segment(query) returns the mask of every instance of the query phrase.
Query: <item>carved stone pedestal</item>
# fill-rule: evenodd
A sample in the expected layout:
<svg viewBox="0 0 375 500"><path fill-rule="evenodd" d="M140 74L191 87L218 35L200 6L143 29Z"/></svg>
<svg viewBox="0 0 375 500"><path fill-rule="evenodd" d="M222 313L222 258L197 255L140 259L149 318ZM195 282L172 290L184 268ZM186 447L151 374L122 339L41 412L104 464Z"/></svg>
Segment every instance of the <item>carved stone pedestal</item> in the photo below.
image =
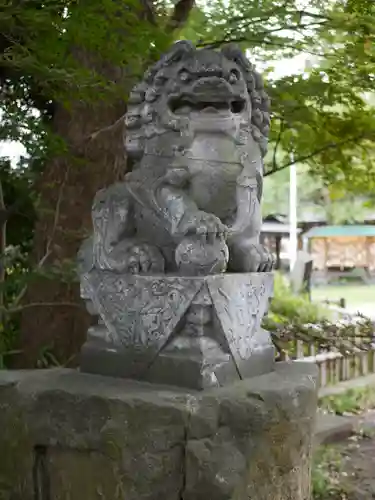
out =
<svg viewBox="0 0 375 500"><path fill-rule="evenodd" d="M101 323L89 331L88 339L81 352L81 371L86 372L135 379L157 383L176 385L196 389L222 386L251 376L255 376L272 371L274 366L274 350L269 333L261 329L261 323L273 291L273 273L224 274L193 277L171 276L148 276L92 271L82 277L82 296L88 300L92 311L99 316Z"/></svg>
<svg viewBox="0 0 375 500"><path fill-rule="evenodd" d="M274 372L221 388L198 392L176 389L128 380L86 374L64 369L18 372L2 371L0 375L0 498L6 500L296 500L310 500L310 465L316 406L316 366L304 363L277 363Z"/></svg>

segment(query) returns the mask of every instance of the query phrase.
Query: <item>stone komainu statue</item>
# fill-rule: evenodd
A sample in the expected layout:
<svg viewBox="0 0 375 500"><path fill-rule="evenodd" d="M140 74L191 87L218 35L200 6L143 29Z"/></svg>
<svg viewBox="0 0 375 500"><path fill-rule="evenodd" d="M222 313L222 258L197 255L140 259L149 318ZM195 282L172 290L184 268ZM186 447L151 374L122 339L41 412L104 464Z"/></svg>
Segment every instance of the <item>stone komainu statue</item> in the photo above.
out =
<svg viewBox="0 0 375 500"><path fill-rule="evenodd" d="M126 149L129 156L135 159L134 170L126 175L125 181L98 192L93 205L93 236L83 245L80 257L82 267L136 274L168 273L188 275L212 274L225 271L234 272L270 271L273 264L271 256L259 243L261 224L261 203L263 176L263 158L266 152L270 121L269 100L263 88L262 79L238 48L229 45L220 51L209 49L197 50L190 42L180 41L145 74L143 81L134 88L130 95L126 117Z"/></svg>
<svg viewBox="0 0 375 500"><path fill-rule="evenodd" d="M90 327L81 354L81 371L199 389L224 385L243 378L267 373L274 368L274 350L269 333L262 329L261 322L267 310L273 287L272 258L259 243L263 170L262 159L266 151L269 122L269 102L260 77L237 48L228 47L220 51L209 49L197 50L188 42L179 42L146 73L143 81L133 89L129 99L126 120L126 150L135 161L133 171L127 174L125 181L98 192L93 205L93 235L83 245L80 254L81 295L90 313L98 318L97 324Z"/></svg>

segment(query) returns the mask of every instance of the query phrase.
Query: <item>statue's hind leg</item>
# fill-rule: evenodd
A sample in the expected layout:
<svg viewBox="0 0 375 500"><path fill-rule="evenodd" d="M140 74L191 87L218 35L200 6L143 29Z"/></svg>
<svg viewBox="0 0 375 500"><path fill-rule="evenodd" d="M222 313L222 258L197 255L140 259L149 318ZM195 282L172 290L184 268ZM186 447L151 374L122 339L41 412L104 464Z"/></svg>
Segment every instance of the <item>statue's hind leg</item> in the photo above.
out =
<svg viewBox="0 0 375 500"><path fill-rule="evenodd" d="M266 272L271 271L274 265L274 259L271 253L262 245L260 243L250 239L239 239L232 243L229 250L230 257L229 260L229 270L235 272Z"/></svg>
<svg viewBox="0 0 375 500"><path fill-rule="evenodd" d="M233 272L266 272L271 271L274 265L274 259L272 255L260 242L260 235L262 222L261 209L259 200L260 196L259 191L260 188L258 182L253 179L254 183L246 185L239 184L237 190L237 217L234 225L230 228L228 241L229 251L229 270Z"/></svg>
<svg viewBox="0 0 375 500"><path fill-rule="evenodd" d="M133 201L124 183L119 183L97 193L92 210L94 231L92 246L94 268L101 270L129 273L148 273L164 271L164 257L158 248L152 244L146 243L137 237L134 218Z"/></svg>
<svg viewBox="0 0 375 500"><path fill-rule="evenodd" d="M233 272L266 272L271 271L274 266L274 256L259 242L260 236L261 219L258 217L250 220L250 224L240 233L229 237L228 241L229 251L229 270Z"/></svg>

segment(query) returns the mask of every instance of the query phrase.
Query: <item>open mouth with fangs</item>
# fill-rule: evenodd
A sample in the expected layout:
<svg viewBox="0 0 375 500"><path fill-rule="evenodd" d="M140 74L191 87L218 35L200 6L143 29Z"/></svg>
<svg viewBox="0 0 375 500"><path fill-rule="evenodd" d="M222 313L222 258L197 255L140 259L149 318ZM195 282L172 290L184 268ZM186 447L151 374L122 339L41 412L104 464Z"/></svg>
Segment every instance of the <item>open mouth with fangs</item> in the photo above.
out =
<svg viewBox="0 0 375 500"><path fill-rule="evenodd" d="M193 112L197 113L213 113L211 114L223 113L240 114L245 108L245 100L240 98L234 98L226 100L204 100L182 97L174 97L169 100L169 106L172 113L176 115L187 115Z"/></svg>

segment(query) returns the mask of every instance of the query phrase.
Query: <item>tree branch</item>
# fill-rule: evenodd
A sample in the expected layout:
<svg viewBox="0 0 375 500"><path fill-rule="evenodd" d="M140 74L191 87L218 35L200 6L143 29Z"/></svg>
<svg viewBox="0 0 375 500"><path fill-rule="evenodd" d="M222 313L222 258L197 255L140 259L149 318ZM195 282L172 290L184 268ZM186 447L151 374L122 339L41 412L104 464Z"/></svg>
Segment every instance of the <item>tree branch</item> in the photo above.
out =
<svg viewBox="0 0 375 500"><path fill-rule="evenodd" d="M258 45L264 45L272 47L278 47L284 49L291 49L297 52L301 53L308 54L320 57L328 57L331 55L322 53L314 52L310 50L306 47L297 47L291 44L285 44L285 43L268 40L260 40L243 36L242 37L226 38L216 41L199 43L196 47L201 48L208 47L217 48L225 44L234 43L255 43Z"/></svg>
<svg viewBox="0 0 375 500"><path fill-rule="evenodd" d="M1 202L0 200L0 225L1 225L7 222L12 215L17 212L18 208L21 204L20 200L17 200L16 202L9 206L9 208L5 208Z"/></svg>
<svg viewBox="0 0 375 500"><path fill-rule="evenodd" d="M68 179L70 168L68 167L65 172L64 178L59 190L58 198L56 204L53 225L52 230L47 242L44 256L40 260L37 265L37 269L41 269L44 265L50 256L52 252L51 248L56 231L60 216L60 207L62 202L63 196L63 192L65 188ZM13 310L18 306L24 308L27 304L19 306L27 291L27 285L25 285L20 292L15 298L13 302L14 305Z"/></svg>
<svg viewBox="0 0 375 500"><path fill-rule="evenodd" d="M282 134L285 128L285 121L281 118L278 136L275 143L273 154L272 166L272 170L277 170L276 158L277 152L278 147L281 141Z"/></svg>
<svg viewBox="0 0 375 500"><path fill-rule="evenodd" d="M113 123L109 125L95 131L88 135L85 139L86 140L94 140L100 135L103 133L112 132L118 128L124 127L124 116L122 116L119 118Z"/></svg>
<svg viewBox="0 0 375 500"><path fill-rule="evenodd" d="M167 23L166 30L168 34L184 26L192 9L195 5L195 0L178 0L174 7L173 13Z"/></svg>
<svg viewBox="0 0 375 500"><path fill-rule="evenodd" d="M262 12L262 14L257 16L252 16L250 20L249 20L243 15L231 17L228 21L228 25L234 24L244 20L248 21L248 25L254 24L258 24L263 21L268 21L272 16L286 8L289 0L285 0L283 4L278 6L274 7L268 11Z"/></svg>
<svg viewBox="0 0 375 500"><path fill-rule="evenodd" d="M141 0L141 4L143 8L144 15L146 19L150 24L155 25L156 25L156 22L154 10L152 4L147 0Z"/></svg>
<svg viewBox="0 0 375 500"><path fill-rule="evenodd" d="M69 302L40 302L35 303L30 303L8 308L6 307L0 307L0 312L8 315L20 312L26 309L40 307L72 307L80 309L84 309L84 307L80 304Z"/></svg>
<svg viewBox="0 0 375 500"><path fill-rule="evenodd" d="M4 293L2 285L4 284L6 275L5 264L6 235L6 226L7 218L5 216L4 221L0 222L0 283L1 287L0 292L0 309L4 303ZM7 211L4 198L3 186L0 178L0 210L4 213L8 212ZM0 312L0 324L2 324L2 316Z"/></svg>
<svg viewBox="0 0 375 500"><path fill-rule="evenodd" d="M282 170L289 167L294 164L306 161L323 152L330 149L336 148L340 146L345 144L349 144L358 140L366 137L366 134L362 133L349 139L345 139L334 143L325 144L327 145L321 147L306 155L303 155L294 159L294 161L286 163L274 169L274 168L270 170L265 172L264 177L271 175L274 173Z"/></svg>

